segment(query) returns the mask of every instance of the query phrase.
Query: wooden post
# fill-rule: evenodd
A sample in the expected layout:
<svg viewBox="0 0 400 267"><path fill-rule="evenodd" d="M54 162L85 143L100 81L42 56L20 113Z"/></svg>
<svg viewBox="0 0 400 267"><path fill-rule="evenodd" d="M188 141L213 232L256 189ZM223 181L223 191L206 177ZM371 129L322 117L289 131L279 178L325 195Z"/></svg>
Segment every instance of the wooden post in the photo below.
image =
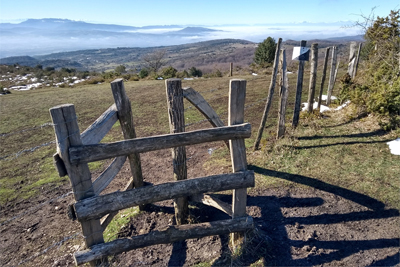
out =
<svg viewBox="0 0 400 267"><path fill-rule="evenodd" d="M285 49L281 50L280 62L281 70L281 80L280 97L280 101L278 117L278 122L277 139L285 135L285 121L286 109L288 97L288 82L286 60L286 54Z"/></svg>
<svg viewBox="0 0 400 267"><path fill-rule="evenodd" d="M176 133L185 132L184 110L183 99L183 92L180 79L169 79L165 81L166 87L166 91L168 106L169 121L170 129L170 133ZM184 146L181 146L170 149L172 150L174 180L183 180L187 179L186 151ZM177 225L186 224L188 217L188 201L187 197L182 197L174 200L175 216L176 221Z"/></svg>
<svg viewBox="0 0 400 267"><path fill-rule="evenodd" d="M332 93L334 87L335 81L335 71L337 60L337 47L335 46L333 46L332 53L331 63L331 67L329 81L328 87L326 104L330 106Z"/></svg>
<svg viewBox="0 0 400 267"><path fill-rule="evenodd" d="M317 109L320 110L322 98L323 89L325 81L326 76L326 72L328 60L329 55L330 47L327 47L326 50L324 61L323 69L322 74L321 84L320 89L318 101L318 104Z"/></svg>
<svg viewBox="0 0 400 267"><path fill-rule="evenodd" d="M294 110L292 124L293 127L297 127L299 119L299 116L301 108L301 104L302 90L303 84L304 66L305 62L303 60L299 60L298 74L297 78L296 91L295 105ZM307 42L303 39L300 44L301 47L305 47Z"/></svg>
<svg viewBox="0 0 400 267"><path fill-rule="evenodd" d="M230 66L230 77L234 76L233 75L233 64L231 61Z"/></svg>
<svg viewBox="0 0 400 267"><path fill-rule="evenodd" d="M246 80L238 80L234 79L230 81L229 94L228 121L229 125L234 125L244 123L244 108L246 93ZM235 140L230 140L230 149L233 172L246 171L247 167L246 151L244 139L237 139ZM232 209L233 218L241 217L246 215L247 193L247 188L233 190ZM234 233L232 236L232 241L234 248L240 242L243 237L243 233Z"/></svg>
<svg viewBox="0 0 400 267"><path fill-rule="evenodd" d="M318 54L318 45L317 43L313 43L311 47L311 58L310 77L309 91L308 98L308 105L307 110L310 114L313 110L313 106L315 93L315 89L317 77Z"/></svg>
<svg viewBox="0 0 400 267"><path fill-rule="evenodd" d="M134 125L131 107L131 104L128 97L127 97L123 82L123 79L117 79L111 82L111 87L114 98L118 112L118 116L123 134L125 139L132 139L136 138L135 128ZM132 154L128 155L129 162L133 179L133 187L137 188L143 186L143 181L141 165L140 156L137 152Z"/></svg>
<svg viewBox="0 0 400 267"><path fill-rule="evenodd" d="M349 57L348 70L347 74L348 73L352 79L354 78L353 75L354 74L355 58L356 57L355 54L357 43L353 41L353 42L350 43L350 52Z"/></svg>
<svg viewBox="0 0 400 267"><path fill-rule="evenodd" d="M50 113L54 125L57 147L57 152L63 161L71 183L74 194L75 200L78 201L94 196L91 178L91 174L87 163L79 164L71 164L69 160L69 148L72 146L77 146L82 145L82 142L76 116L74 105L69 104L54 107L50 109ZM81 222L82 233L85 238L86 247L89 248L96 244L104 243L102 227L101 228L100 220L96 219ZM107 261L106 257L102 260L90 262L92 266L98 265Z"/></svg>
<svg viewBox="0 0 400 267"><path fill-rule="evenodd" d="M268 96L265 107L261 122L254 145L254 150L258 150L261 139L266 122L267 118L272 102L276 80L278 70L279 56L280 49L282 41L282 38L279 38L277 44L275 53L275 57L273 65L273 70L270 84L269 89Z"/></svg>
<svg viewBox="0 0 400 267"><path fill-rule="evenodd" d="M352 78L354 78L356 76L358 68L360 54L362 47L362 43L360 43L358 49L357 55L356 57L354 69Z"/></svg>

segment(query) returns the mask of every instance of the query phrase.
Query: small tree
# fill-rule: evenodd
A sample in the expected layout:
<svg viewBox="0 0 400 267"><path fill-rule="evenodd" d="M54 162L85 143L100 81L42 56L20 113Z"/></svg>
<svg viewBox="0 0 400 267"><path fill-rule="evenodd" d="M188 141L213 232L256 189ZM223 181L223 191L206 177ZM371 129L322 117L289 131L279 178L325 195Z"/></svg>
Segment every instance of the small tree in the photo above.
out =
<svg viewBox="0 0 400 267"><path fill-rule="evenodd" d="M160 68L166 64L166 63L164 60L164 58L166 54L166 50L157 50L157 51L147 54L144 56L142 58L143 63L142 63L146 69L147 69L151 72L157 73Z"/></svg>
<svg viewBox="0 0 400 267"><path fill-rule="evenodd" d="M139 77L143 79L144 78L148 76L149 75L149 71L145 68L141 69L139 73Z"/></svg>
<svg viewBox="0 0 400 267"><path fill-rule="evenodd" d="M201 77L202 75L202 71L198 69L197 69L194 67L193 67L189 69L189 72L190 76L197 77Z"/></svg>
<svg viewBox="0 0 400 267"><path fill-rule="evenodd" d="M171 78L176 77L177 71L176 69L171 66L167 67L162 69L162 73L161 74L164 79L168 79Z"/></svg>
<svg viewBox="0 0 400 267"><path fill-rule="evenodd" d="M272 64L274 60L276 47L276 43L274 39L271 37L266 38L262 43L260 43L255 51L254 60L255 63L263 67L267 67L268 65Z"/></svg>
<svg viewBox="0 0 400 267"><path fill-rule="evenodd" d="M120 73L121 74L126 72L126 67L124 65L120 65L116 67L115 70L116 73Z"/></svg>

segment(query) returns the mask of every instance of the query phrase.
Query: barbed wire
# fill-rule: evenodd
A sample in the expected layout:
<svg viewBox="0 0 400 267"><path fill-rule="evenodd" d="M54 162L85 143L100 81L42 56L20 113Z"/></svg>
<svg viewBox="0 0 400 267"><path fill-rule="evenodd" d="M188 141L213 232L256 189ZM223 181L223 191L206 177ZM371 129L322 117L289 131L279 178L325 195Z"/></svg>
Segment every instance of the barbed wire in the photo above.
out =
<svg viewBox="0 0 400 267"><path fill-rule="evenodd" d="M53 126L54 125L50 122L47 122L43 124L38 126L34 126L30 128L23 129L18 131L15 131L7 133L0 133L0 137L5 137L10 136L21 133L34 130L41 129L49 126Z"/></svg>

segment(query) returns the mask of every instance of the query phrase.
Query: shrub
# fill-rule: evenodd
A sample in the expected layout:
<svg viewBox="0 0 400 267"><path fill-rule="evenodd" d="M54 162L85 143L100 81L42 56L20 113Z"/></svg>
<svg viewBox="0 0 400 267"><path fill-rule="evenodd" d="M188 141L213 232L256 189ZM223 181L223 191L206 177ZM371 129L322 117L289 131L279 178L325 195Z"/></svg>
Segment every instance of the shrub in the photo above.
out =
<svg viewBox="0 0 400 267"><path fill-rule="evenodd" d="M266 38L263 42L259 44L255 51L254 58L254 62L259 65L263 67L266 67L271 66L274 60L275 56L276 44L275 40L271 37Z"/></svg>
<svg viewBox="0 0 400 267"><path fill-rule="evenodd" d="M142 79L148 76L149 75L149 71L145 68L144 68L142 69L141 69L139 73L139 77Z"/></svg>
<svg viewBox="0 0 400 267"><path fill-rule="evenodd" d="M176 77L177 71L176 69L171 66L168 67L164 68L163 68L161 72L161 76L165 79L167 79L171 78Z"/></svg>

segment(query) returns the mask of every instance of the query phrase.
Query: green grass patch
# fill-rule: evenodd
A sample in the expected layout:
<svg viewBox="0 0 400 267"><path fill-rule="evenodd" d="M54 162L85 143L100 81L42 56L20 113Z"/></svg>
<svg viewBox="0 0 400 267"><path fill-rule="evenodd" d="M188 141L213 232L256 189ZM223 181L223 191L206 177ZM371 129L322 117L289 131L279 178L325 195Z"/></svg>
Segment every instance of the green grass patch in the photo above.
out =
<svg viewBox="0 0 400 267"><path fill-rule="evenodd" d="M109 242L114 240L117 239L117 236L121 229L128 224L131 218L139 214L140 212L139 208L137 207L132 207L134 208L129 208L119 212L113 219L107 227L103 234L103 235L105 242Z"/></svg>

